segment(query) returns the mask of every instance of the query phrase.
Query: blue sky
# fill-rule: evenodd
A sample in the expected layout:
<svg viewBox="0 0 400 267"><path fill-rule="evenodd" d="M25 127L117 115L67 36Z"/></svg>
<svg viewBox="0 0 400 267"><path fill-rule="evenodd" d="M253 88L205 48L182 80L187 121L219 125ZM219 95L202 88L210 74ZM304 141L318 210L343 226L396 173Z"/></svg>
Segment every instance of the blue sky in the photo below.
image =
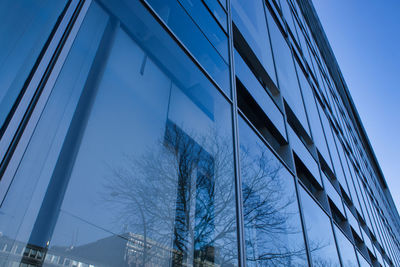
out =
<svg viewBox="0 0 400 267"><path fill-rule="evenodd" d="M381 167L398 210L400 210L400 103L400 1L396 0L312 0L315 7L348 86Z"/></svg>

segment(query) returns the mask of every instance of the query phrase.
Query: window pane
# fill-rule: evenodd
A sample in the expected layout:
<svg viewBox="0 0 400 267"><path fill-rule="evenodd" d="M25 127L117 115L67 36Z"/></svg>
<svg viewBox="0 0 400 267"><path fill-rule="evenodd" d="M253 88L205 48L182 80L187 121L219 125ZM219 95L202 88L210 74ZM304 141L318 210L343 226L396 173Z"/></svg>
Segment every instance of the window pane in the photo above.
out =
<svg viewBox="0 0 400 267"><path fill-rule="evenodd" d="M227 44L227 40L222 40L222 35L212 37L217 44L216 47L220 47L224 49L220 55L203 33L201 29L196 25L192 19L179 3L175 0L148 0L151 6L171 29L194 56L197 59L226 94L230 97L229 70L228 64L227 64L221 55L226 54ZM196 17L202 17L198 14L196 14L192 7L191 10L195 13ZM215 27L218 27L215 21L212 21ZM200 19L205 23L210 23L210 21L204 22L204 18ZM225 34L221 30L221 34ZM213 35L213 33L209 33L209 35Z"/></svg>
<svg viewBox="0 0 400 267"><path fill-rule="evenodd" d="M279 88L286 101L295 114L305 130L310 136L307 118L305 111L303 100L298 81L294 63L291 51L275 21L267 9L268 26L270 31L271 39L275 62Z"/></svg>
<svg viewBox="0 0 400 267"><path fill-rule="evenodd" d="M279 161L276 157L255 134L242 118L239 122L240 138L240 162L242 178L242 193L244 209L245 238L246 250L246 261L248 266L307 266L307 260L302 231L293 177Z"/></svg>
<svg viewBox="0 0 400 267"><path fill-rule="evenodd" d="M369 267L371 266L359 252L357 250L357 254L360 266L363 267Z"/></svg>
<svg viewBox="0 0 400 267"><path fill-rule="evenodd" d="M340 266L331 225L331 223L328 217L304 189L300 186L300 193L302 204L307 235L308 235L308 240L313 266Z"/></svg>
<svg viewBox="0 0 400 267"><path fill-rule="evenodd" d="M227 26L227 16L226 12L217 0L205 0L205 2L211 11L214 16L218 21L225 31L226 32L228 31Z"/></svg>
<svg viewBox="0 0 400 267"><path fill-rule="evenodd" d="M219 92L144 8L138 1L129 1L125 6L122 1L104 2L107 12L94 2L90 8L54 88L3 205L5 213L1 213L0 231L8 238L35 248L45 253L43 266L52 266L66 258L76 266L192 266L196 265L219 266L237 266L236 220L234 187L231 106Z"/></svg>
<svg viewBox="0 0 400 267"><path fill-rule="evenodd" d="M22 1L8 0L4 0L0 2L0 80L1 87L0 94L0 129L18 96L33 66L53 28L67 1L65 0L54 1L50 0L45 1L29 0Z"/></svg>
<svg viewBox="0 0 400 267"><path fill-rule="evenodd" d="M264 11L263 1L257 0L253 1L237 0L232 0L232 16L235 24L248 43L275 84L277 84L275 71L272 54L270 41Z"/></svg>
<svg viewBox="0 0 400 267"><path fill-rule="evenodd" d="M228 39L226 35L214 19L202 1L198 0L194 1L188 0L178 0L185 9L207 38L218 51L221 56L223 57L226 62L229 62L228 57Z"/></svg>
<svg viewBox="0 0 400 267"><path fill-rule="evenodd" d="M352 244L336 225L334 225L336 238L338 245L341 257L343 267L358 267L357 259L356 256L353 244Z"/></svg>

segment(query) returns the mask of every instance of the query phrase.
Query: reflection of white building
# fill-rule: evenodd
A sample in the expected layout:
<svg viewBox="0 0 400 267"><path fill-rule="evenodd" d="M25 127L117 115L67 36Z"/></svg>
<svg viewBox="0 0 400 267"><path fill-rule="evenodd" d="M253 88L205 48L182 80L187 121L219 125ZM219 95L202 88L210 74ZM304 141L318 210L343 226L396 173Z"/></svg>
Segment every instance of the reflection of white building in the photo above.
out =
<svg viewBox="0 0 400 267"><path fill-rule="evenodd" d="M0 238L0 266L15 267L19 266L22 267L47 266L52 267L104 267L108 266L123 267L144 266L148 267L165 266L188 266L175 261L181 257L181 253L165 246L161 245L154 241L148 239L145 241L143 236L132 233L126 233L126 234L107 237L85 245L74 247L53 247L46 252L47 249L15 241L6 237ZM207 261L202 261L198 258L189 266L216 267L215 263ZM213 248L209 248L208 253L212 253ZM145 242L147 250L145 252Z"/></svg>

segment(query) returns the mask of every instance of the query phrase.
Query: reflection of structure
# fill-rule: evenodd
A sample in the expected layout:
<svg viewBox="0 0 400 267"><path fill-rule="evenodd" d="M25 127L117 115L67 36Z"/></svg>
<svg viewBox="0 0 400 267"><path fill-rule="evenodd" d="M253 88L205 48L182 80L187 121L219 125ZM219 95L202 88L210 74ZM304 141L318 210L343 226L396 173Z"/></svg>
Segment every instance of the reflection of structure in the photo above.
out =
<svg viewBox="0 0 400 267"><path fill-rule="evenodd" d="M202 260L195 259L193 264L182 264L182 252L163 246L152 240L147 240L147 249L152 251L152 258L143 265L144 241L144 237L130 232L116 236L116 235L104 238L91 243L75 247L54 247L45 254L43 248L25 244L21 242L17 242L2 236L0 243L0 264L7 262L9 266L19 266L26 267L41 266L62 267L95 267L116 266L120 267L129 266L145 266L149 267L156 266L202 266L206 267L210 266L219 266L210 261L203 260L208 254L208 257L214 253L214 249L211 247L205 248L201 251L194 251L196 258L201 258ZM167 262L172 256L172 264Z"/></svg>
<svg viewBox="0 0 400 267"><path fill-rule="evenodd" d="M173 245L176 250L182 252L182 257L178 256L178 266L184 265L184 262L192 262L191 258L198 259L202 262L207 261L214 262L214 259L216 251L210 242L214 233L214 187L214 169L213 158L207 152L182 130L172 122L168 122L166 129L165 140L165 145L176 153L179 160L178 184L177 189L175 224Z"/></svg>
<svg viewBox="0 0 400 267"><path fill-rule="evenodd" d="M345 260L360 266L400 266L399 218L356 113L342 80L331 56L318 22L310 0L213 0L209 1L161 0L132 1L128 0L92 0L27 1L2 0L0 15L0 102L11 108L0 106L0 230L4 235L0 242L0 266L66 266L70 267L109 266L191 266L307 266L346 265ZM51 13L54 18L50 24L43 22ZM17 79L13 81L8 73L14 73ZM49 32L38 32L45 25ZM50 7L59 2L59 9ZM344 241L338 242L341 233Z"/></svg>

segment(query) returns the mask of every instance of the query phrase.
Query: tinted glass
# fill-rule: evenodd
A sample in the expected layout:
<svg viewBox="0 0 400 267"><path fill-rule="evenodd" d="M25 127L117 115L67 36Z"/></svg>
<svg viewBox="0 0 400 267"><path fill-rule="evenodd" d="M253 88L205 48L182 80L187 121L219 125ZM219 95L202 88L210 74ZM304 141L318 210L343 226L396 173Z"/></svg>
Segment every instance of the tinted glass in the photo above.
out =
<svg viewBox="0 0 400 267"><path fill-rule="evenodd" d="M207 8L202 1L198 0L194 1L188 0L178 0L184 8L205 35L206 37L213 45L226 62L228 62L228 39L226 35L220 27Z"/></svg>
<svg viewBox="0 0 400 267"><path fill-rule="evenodd" d="M322 156L324 157L325 161L330 163L330 158L328 149L321 123L319 115L316 104L313 90L303 72L296 62L297 71L301 88L303 94L305 107L306 109L310 125L312 137L314 142Z"/></svg>
<svg viewBox="0 0 400 267"><path fill-rule="evenodd" d="M177 36L206 70L221 88L230 96L229 73L229 68L227 63L222 56L226 53L226 47L227 43L224 39L224 34L220 28L219 34L214 36L214 32L207 32L215 42L217 47L221 47L221 55L206 37L207 35L203 34L202 29L203 28L212 25L214 29L219 26L207 12L208 19L204 17L205 8L199 0L197 5L201 5L202 9L198 10L188 3L187 7L190 8L188 12L181 6L177 0L148 0L151 6L168 26ZM191 13L199 19L198 23L204 27L201 28L189 15Z"/></svg>
<svg viewBox="0 0 400 267"><path fill-rule="evenodd" d="M219 23L226 32L228 31L227 28L227 16L226 12L218 1L219 0L205 0L205 2L215 18L216 18Z"/></svg>
<svg viewBox="0 0 400 267"><path fill-rule="evenodd" d="M306 230L308 236L308 240L313 266L340 266L332 229L331 223L328 217L321 209L318 205L302 187L299 187L303 210Z"/></svg>
<svg viewBox="0 0 400 267"><path fill-rule="evenodd" d="M273 49L279 88L283 96L301 123L303 127L309 134L309 130L307 118L305 111L302 95L300 90L295 67L291 51L277 25L268 10L267 12L268 24L270 31L272 47Z"/></svg>
<svg viewBox="0 0 400 267"><path fill-rule="evenodd" d="M353 180L355 177L355 172L353 164L351 162L347 156L346 154L347 163L349 168L349 170L350 174L347 180L349 185L349 189L351 193L351 197L354 205L360 214L362 213L362 208L361 210L359 199Z"/></svg>
<svg viewBox="0 0 400 267"><path fill-rule="evenodd" d="M25 155L3 204L0 223L2 239L12 240L22 246L26 245L35 255L42 254L36 260L40 266L68 265L73 266L237 266L237 254L231 113L231 106L219 92L144 8L138 1L106 1L107 12L94 2L91 6L60 74ZM30 252L19 257L18 261L27 262L32 258ZM120 20L110 19L110 13Z"/></svg>
<svg viewBox="0 0 400 267"><path fill-rule="evenodd" d="M248 91L265 113L279 131L282 136L286 136L286 131L285 127L284 116L282 112L278 108L270 96L267 92L261 85L242 58L239 53L238 54L235 49L234 59L235 57L235 69L236 75L240 81L245 86Z"/></svg>
<svg viewBox="0 0 400 267"><path fill-rule="evenodd" d="M297 34L296 27L293 20L292 15L291 9L287 0L280 0L281 8L282 8L282 12L288 27L292 34L295 39L296 42L298 42L297 38Z"/></svg>
<svg viewBox="0 0 400 267"><path fill-rule="evenodd" d="M350 176L345 157L345 153L341 142L340 142L338 137L336 133L334 133L334 137L338 153L340 162L342 167L343 174L344 181L343 179L343 184L341 184L345 191L347 195L351 197L348 186L347 177L349 177Z"/></svg>
<svg viewBox="0 0 400 267"><path fill-rule="evenodd" d="M49 0L45 1L29 0L22 1L4 0L0 2L0 83L1 87L0 94L0 129L18 96L33 66L52 30L67 1L65 0L53 1Z"/></svg>
<svg viewBox="0 0 400 267"><path fill-rule="evenodd" d="M337 151L333 135L336 134L332 131L330 123L327 117L325 112L322 110L320 110L321 119L326 137L328 146L330 151L330 155L332 156L332 160L336 177L343 188L347 189L347 186L344 174L339 156L338 151Z"/></svg>
<svg viewBox="0 0 400 267"><path fill-rule="evenodd" d="M357 255L359 262L360 266L363 267L369 267L371 266L359 252L357 250Z"/></svg>
<svg viewBox="0 0 400 267"><path fill-rule="evenodd" d="M244 0L232 0L232 16L234 22L252 49L271 78L276 83L276 77L268 31L264 11L263 1L261 0L248 1Z"/></svg>
<svg viewBox="0 0 400 267"><path fill-rule="evenodd" d="M334 226L335 230L336 239L338 244L339 250L341 256L342 266L345 267L358 267L357 259L356 256L353 244L352 244L336 225Z"/></svg>
<svg viewBox="0 0 400 267"><path fill-rule="evenodd" d="M246 261L248 266L307 266L307 262L305 249L293 177L274 155L256 135L242 118L239 122L240 140L240 160L242 183L242 195L243 199L246 253Z"/></svg>
<svg viewBox="0 0 400 267"><path fill-rule="evenodd" d="M324 187L328 196L335 205L344 216L345 214L341 197L334 187L325 175L322 172L322 176L324 181Z"/></svg>

